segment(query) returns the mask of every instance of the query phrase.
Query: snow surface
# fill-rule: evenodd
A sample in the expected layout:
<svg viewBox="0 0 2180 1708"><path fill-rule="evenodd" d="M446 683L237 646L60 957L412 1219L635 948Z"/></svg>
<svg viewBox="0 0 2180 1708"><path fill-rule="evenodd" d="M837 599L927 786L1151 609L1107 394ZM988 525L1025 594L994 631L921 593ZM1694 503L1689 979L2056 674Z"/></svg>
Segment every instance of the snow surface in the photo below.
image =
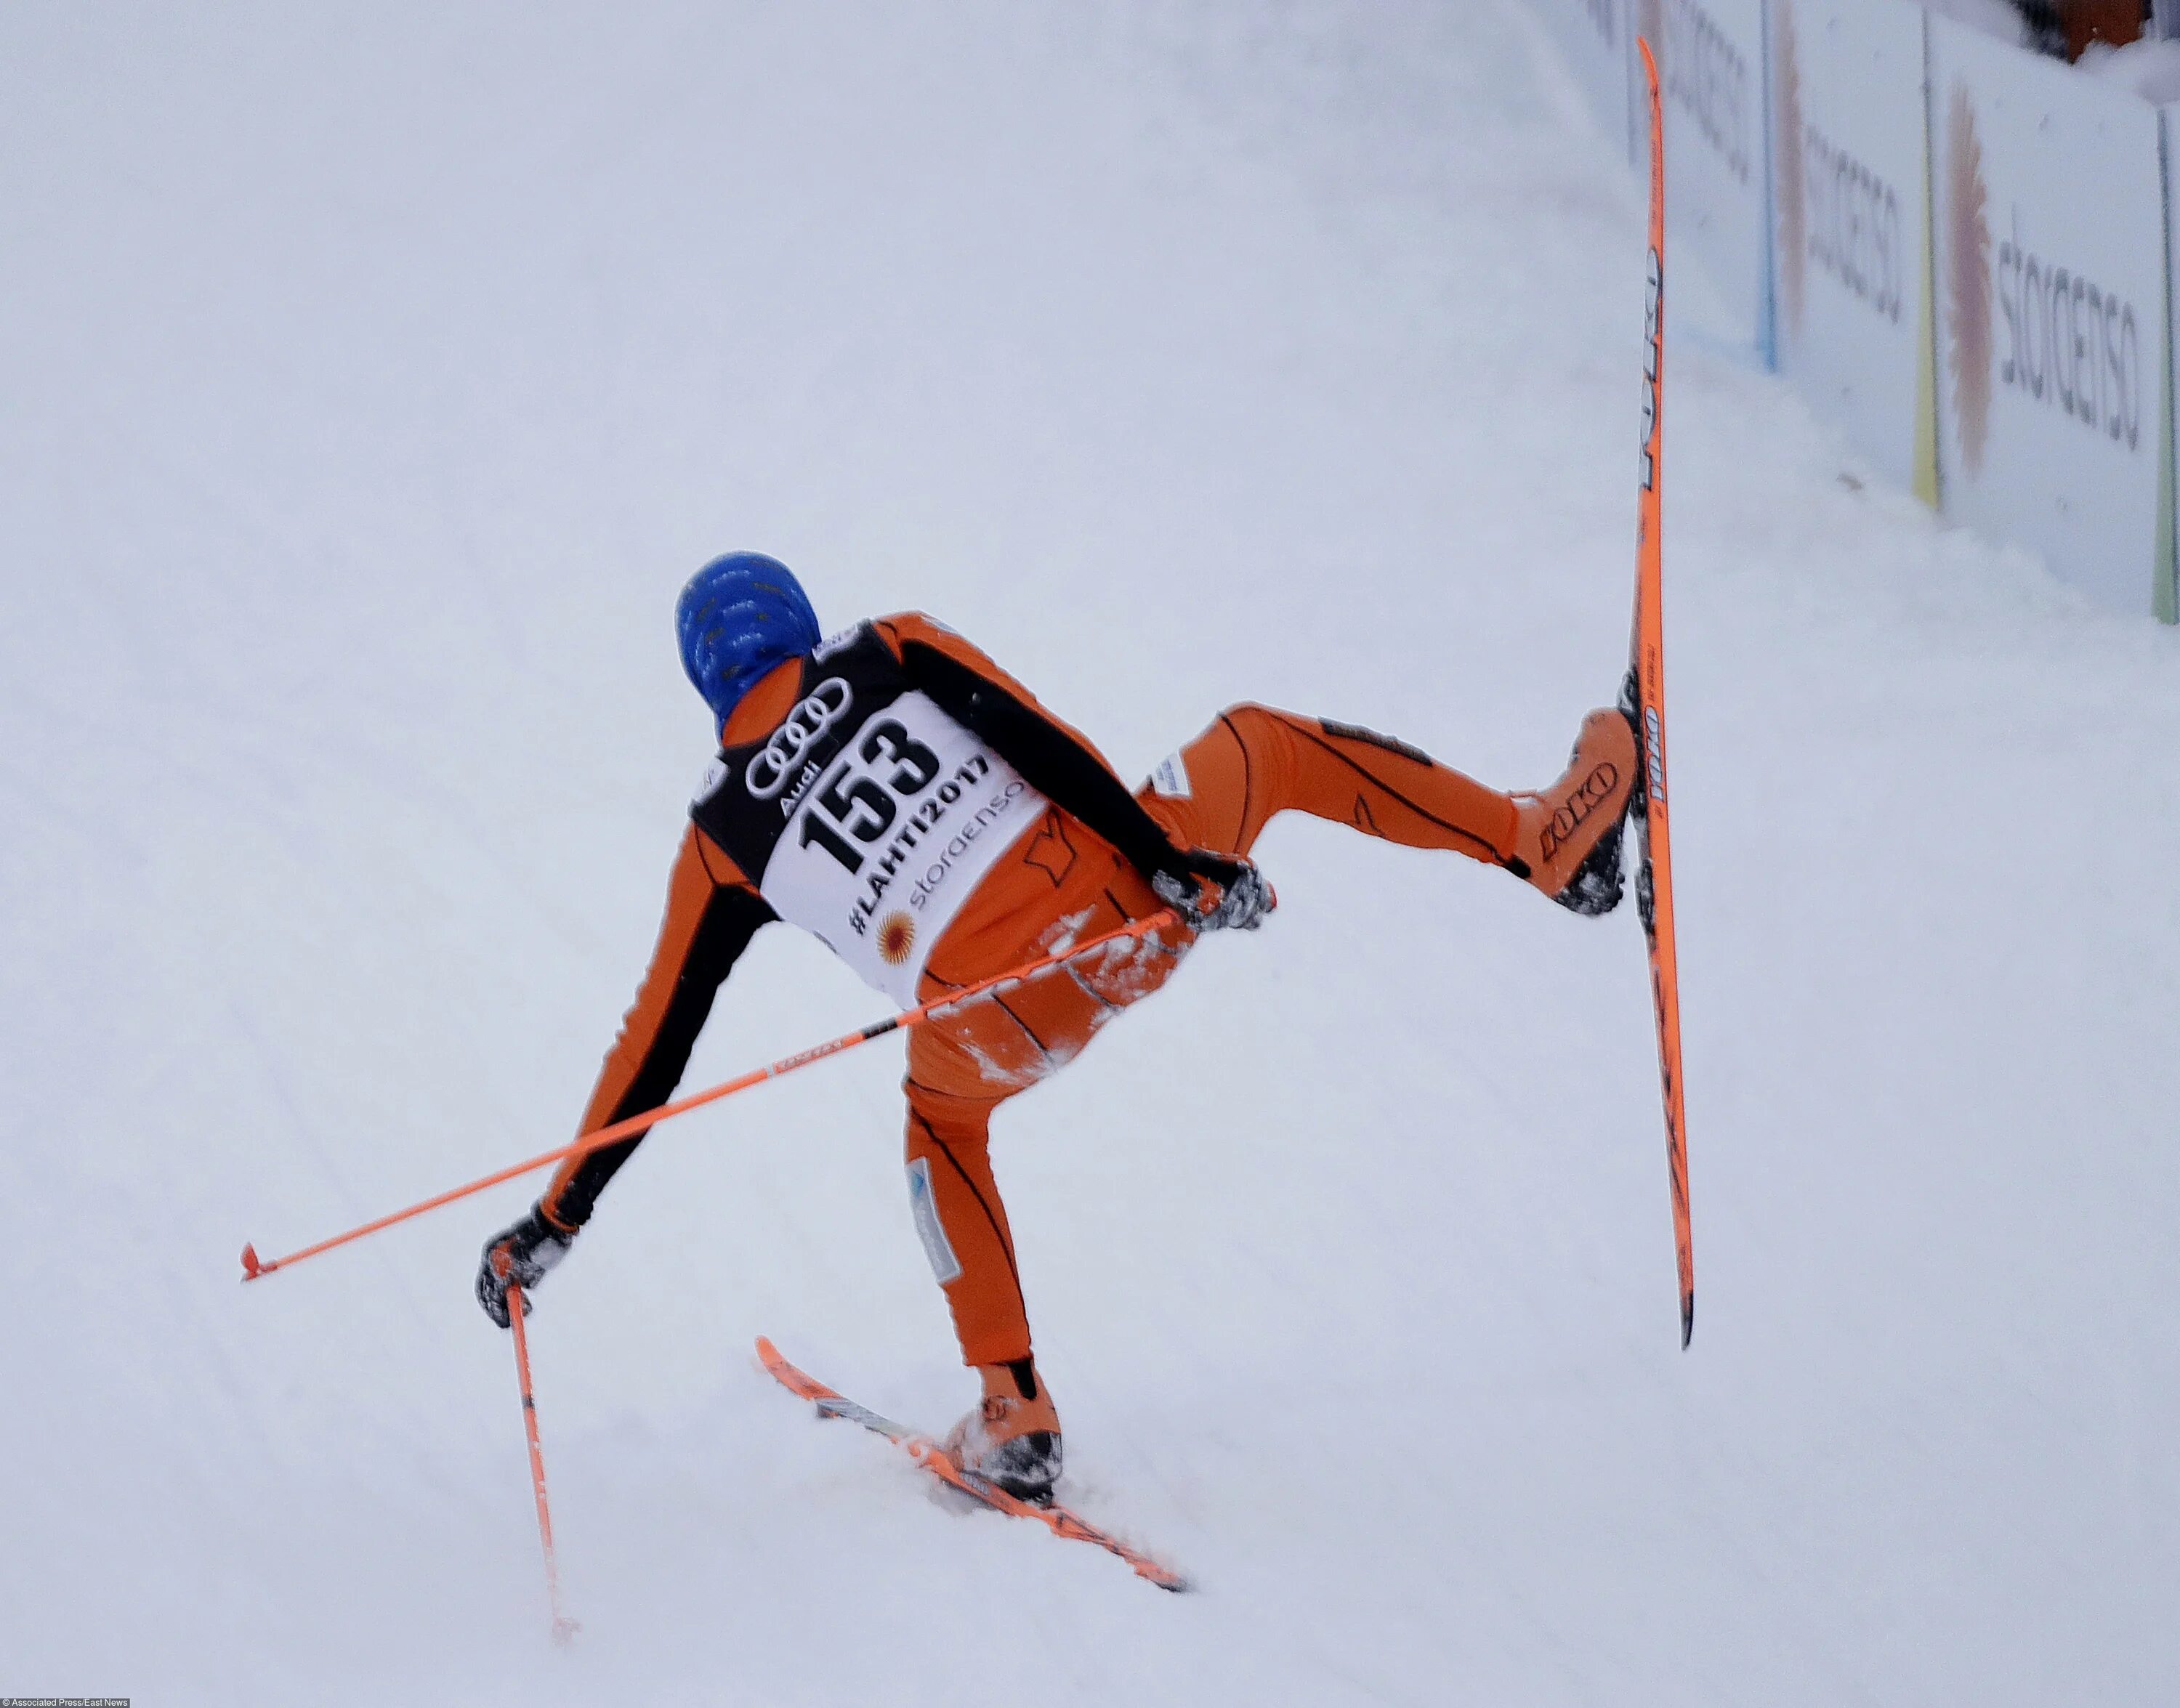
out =
<svg viewBox="0 0 2180 1708"><path fill-rule="evenodd" d="M2145 38L2117 47L2101 41L2089 42L2076 63L2085 72L2126 87L2155 104L2167 104L2180 99L2180 40Z"/></svg>
<svg viewBox="0 0 2180 1708"><path fill-rule="evenodd" d="M2150 1704L2180 1698L2180 1059L2179 647L1883 492L1780 385L1706 352L1682 272L1667 379L1668 591L1699 1313L1693 1350L1678 1351L1661 1133L1636 922L1577 920L1497 874L1287 820L1260 849L1284 905L1257 938L1208 943L1174 986L1005 1118L998 1149L1079 1503L1200 1576L1179 1600L1033 1528L944 1509L884 1444L812 1420L753 1368L757 1332L871 1405L943 1426L971 1398L904 1201L893 1043L826 1064L658 1134L542 1295L532 1343L576 1645L549 1645L509 1349L469 1297L477 1246L530 1201L527 1182L242 1289L236 1249L285 1250L560 1140L641 966L707 728L671 652L672 595L709 552L760 546L802 568L828 619L917 605L972 632L1140 774L1225 702L1258 697L1391 729L1505 785L1544 780L1622 662L1632 552L1641 232L1638 194L1518 5L98 8L19 2L0 11L0 998L8 1041L0 1305L0 1693L113 1693L140 1703ZM875 1017L881 1005L812 943L767 932L731 984L691 1068L697 1085Z"/></svg>

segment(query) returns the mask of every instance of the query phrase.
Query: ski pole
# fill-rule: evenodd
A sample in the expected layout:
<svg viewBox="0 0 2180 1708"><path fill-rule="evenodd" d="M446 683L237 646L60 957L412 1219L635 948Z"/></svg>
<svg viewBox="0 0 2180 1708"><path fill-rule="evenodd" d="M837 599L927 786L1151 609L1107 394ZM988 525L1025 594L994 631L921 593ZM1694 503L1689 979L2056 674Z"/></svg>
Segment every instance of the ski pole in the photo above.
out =
<svg viewBox="0 0 2180 1708"><path fill-rule="evenodd" d="M255 1280L513 1178L640 1134L657 1124L896 1030L907 1030L954 1012L974 1001L1124 939L1141 940L1169 925L1181 925L1180 914L1170 908L953 992L944 997L784 1058L698 1093L597 1130L573 1141L278 1258L261 1260L251 1242L241 1252L245 1282Z"/></svg>
<svg viewBox="0 0 2180 1708"><path fill-rule="evenodd" d="M520 1285L510 1282L506 1291L540 1535L554 1639L566 1645L580 1627L566 1615L563 1606L549 1510L547 1485L524 1323L526 1304Z"/></svg>

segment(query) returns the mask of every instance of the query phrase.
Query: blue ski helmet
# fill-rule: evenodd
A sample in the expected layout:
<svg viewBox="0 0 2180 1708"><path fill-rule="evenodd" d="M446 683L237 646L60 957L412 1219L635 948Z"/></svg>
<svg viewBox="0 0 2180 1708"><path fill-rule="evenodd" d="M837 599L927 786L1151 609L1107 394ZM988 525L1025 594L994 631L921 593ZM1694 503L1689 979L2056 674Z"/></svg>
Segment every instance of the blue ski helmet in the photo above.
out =
<svg viewBox="0 0 2180 1708"><path fill-rule="evenodd" d="M786 566L769 556L746 552L723 555L701 568L685 587L677 604L676 620L681 657L688 676L723 726L748 689L776 665L814 650L824 637L803 589Z"/></svg>

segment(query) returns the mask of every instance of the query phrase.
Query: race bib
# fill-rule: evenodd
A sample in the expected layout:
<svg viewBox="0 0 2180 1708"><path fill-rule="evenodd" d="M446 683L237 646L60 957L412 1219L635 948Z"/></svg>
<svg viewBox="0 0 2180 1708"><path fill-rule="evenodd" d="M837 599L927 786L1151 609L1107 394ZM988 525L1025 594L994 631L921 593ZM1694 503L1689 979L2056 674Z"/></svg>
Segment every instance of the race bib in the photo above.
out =
<svg viewBox="0 0 2180 1708"><path fill-rule="evenodd" d="M778 914L819 936L864 979L906 1008L916 1006L918 983L931 950L983 876L1016 838L1036 824L1049 803L1003 760L919 691L900 695L858 723L829 764L814 776L796 778L790 766L750 767L746 783L764 788L780 775L781 830L757 886Z"/></svg>

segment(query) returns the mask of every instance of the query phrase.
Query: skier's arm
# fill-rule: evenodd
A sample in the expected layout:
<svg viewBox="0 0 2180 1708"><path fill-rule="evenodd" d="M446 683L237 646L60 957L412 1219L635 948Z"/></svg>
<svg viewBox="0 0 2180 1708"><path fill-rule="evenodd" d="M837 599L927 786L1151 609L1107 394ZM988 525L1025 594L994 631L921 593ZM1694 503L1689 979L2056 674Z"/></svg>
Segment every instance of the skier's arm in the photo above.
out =
<svg viewBox="0 0 2180 1708"><path fill-rule="evenodd" d="M1175 847L1088 739L1045 710L1031 693L974 645L919 613L885 618L875 626L893 642L911 682L955 720L983 739L1041 794L1105 839L1147 877L1209 875L1209 862Z"/></svg>
<svg viewBox="0 0 2180 1708"><path fill-rule="evenodd" d="M648 971L604 1062L579 1132L587 1134L658 1107L673 1096L719 988L757 929L776 916L720 850L692 824L685 835L671 879L665 914ZM598 1194L646 1135L641 1134L571 1159L558 1171L538 1203L546 1224L570 1235L588 1221Z"/></svg>
<svg viewBox="0 0 2180 1708"><path fill-rule="evenodd" d="M585 1134L658 1107L672 1096L721 984L758 927L776 917L722 850L693 825L685 835L672 875L665 916L647 973L604 1063L580 1129ZM509 1326L508 1285L519 1282L528 1294L559 1262L592 1212L598 1194L646 1134L641 1133L564 1162L530 1212L487 1242L477 1271L476 1293L487 1315L502 1328Z"/></svg>

